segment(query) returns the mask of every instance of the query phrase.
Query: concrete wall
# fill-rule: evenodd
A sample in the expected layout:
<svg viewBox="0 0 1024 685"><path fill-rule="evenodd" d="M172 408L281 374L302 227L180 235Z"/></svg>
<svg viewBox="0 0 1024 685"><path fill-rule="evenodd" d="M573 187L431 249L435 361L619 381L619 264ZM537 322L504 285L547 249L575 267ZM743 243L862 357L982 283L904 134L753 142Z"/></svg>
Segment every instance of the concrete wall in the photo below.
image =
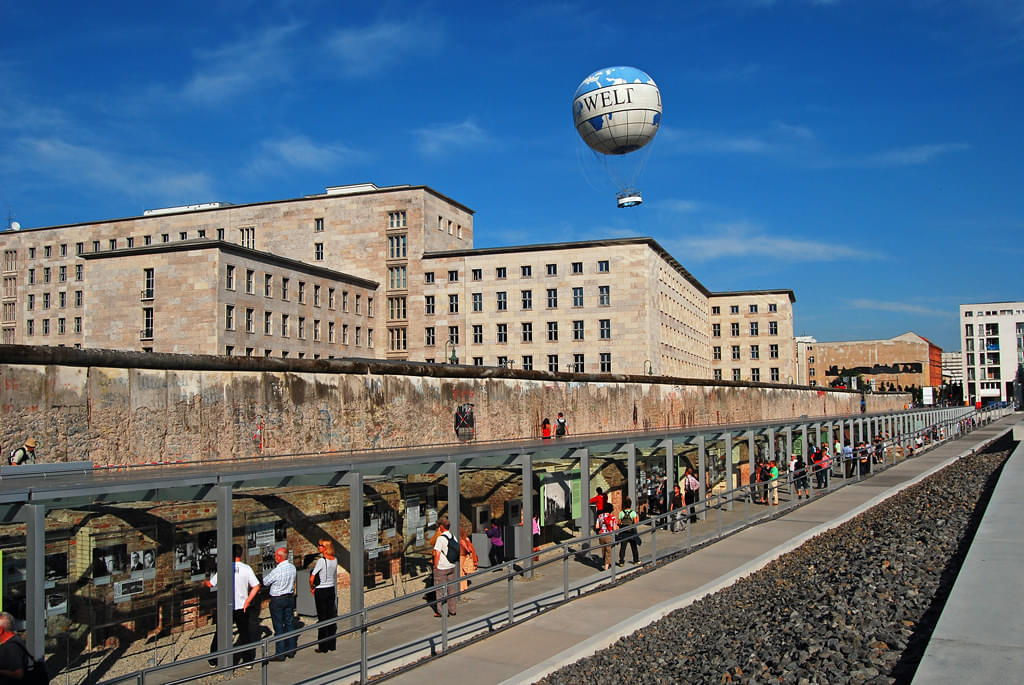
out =
<svg viewBox="0 0 1024 685"><path fill-rule="evenodd" d="M303 453L455 442L452 413L461 402L474 403L478 441L538 437L541 419L564 412L573 434L859 413L860 394L807 388L651 377L527 372L480 367L458 367L363 360L305 360L171 355L21 346L0 346L0 411L3 448L9 450L31 435L39 441L38 461L92 460L97 463L142 463L157 460L244 456L258 452L255 430L262 425L263 453ZM868 395L868 412L904 408L908 395Z"/></svg>

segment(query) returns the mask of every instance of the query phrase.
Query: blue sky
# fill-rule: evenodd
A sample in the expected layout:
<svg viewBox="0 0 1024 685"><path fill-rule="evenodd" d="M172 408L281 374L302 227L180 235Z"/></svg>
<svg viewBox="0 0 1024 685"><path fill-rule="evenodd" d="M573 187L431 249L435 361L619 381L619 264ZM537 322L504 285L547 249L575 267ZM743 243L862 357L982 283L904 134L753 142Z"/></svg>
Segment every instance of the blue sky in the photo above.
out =
<svg viewBox="0 0 1024 685"><path fill-rule="evenodd" d="M476 247L641 235L654 237L711 290L790 288L796 292L795 330L824 340L883 338L913 330L949 350L958 349L957 305L962 302L1022 299L1020 269L1024 231L1024 0L693 0L661 3L253 2L214 0L202 3L0 2L0 202L25 228L137 215L148 208L219 200L240 203L297 197L347 183L428 185L475 210ZM664 107L661 130L643 158L642 207L618 210L602 167L581 144L572 125L570 102L578 83L595 69L620 64L638 66L657 80Z"/></svg>

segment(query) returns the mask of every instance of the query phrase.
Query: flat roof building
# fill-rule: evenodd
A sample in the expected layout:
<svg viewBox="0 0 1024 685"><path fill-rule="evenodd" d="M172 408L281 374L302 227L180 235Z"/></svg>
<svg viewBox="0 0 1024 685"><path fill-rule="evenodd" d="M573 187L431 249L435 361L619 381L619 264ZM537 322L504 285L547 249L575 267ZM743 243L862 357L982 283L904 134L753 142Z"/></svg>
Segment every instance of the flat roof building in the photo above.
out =
<svg viewBox="0 0 1024 685"><path fill-rule="evenodd" d="M1024 301L962 304L959 308L961 349L963 354L964 386L964 400L970 404L986 404L999 401L1014 401L1014 386L1019 366L1024 363Z"/></svg>

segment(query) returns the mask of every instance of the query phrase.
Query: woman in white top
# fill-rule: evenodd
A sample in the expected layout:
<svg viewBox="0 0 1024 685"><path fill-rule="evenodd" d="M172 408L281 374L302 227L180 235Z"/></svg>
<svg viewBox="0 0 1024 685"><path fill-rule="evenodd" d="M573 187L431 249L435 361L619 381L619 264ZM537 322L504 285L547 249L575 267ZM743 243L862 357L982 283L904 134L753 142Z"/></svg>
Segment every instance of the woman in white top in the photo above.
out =
<svg viewBox="0 0 1024 685"><path fill-rule="evenodd" d="M337 562L334 552L333 542L328 539L321 539L317 545L322 555L317 561L310 575L310 588L313 593L317 612L318 621L323 621L337 616L337 599L336 594L337 572ZM336 647L336 624L331 624L318 629L318 638L319 642L316 652L334 651Z"/></svg>

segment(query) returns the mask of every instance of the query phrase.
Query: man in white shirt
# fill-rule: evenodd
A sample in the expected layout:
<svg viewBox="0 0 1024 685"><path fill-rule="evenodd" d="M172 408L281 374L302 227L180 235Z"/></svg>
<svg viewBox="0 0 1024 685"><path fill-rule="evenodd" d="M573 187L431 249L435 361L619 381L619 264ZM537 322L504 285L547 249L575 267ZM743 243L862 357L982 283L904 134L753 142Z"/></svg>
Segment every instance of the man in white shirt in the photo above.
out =
<svg viewBox="0 0 1024 685"><path fill-rule="evenodd" d="M238 633L238 646L252 643L250 628L249 608L259 591L260 584L251 567L241 561L242 553L242 545L234 544L232 548L234 557L233 604L233 621ZM249 662L255 659L255 650L250 650L236 655L236 662ZM217 574L213 573L209 580L202 582L206 587L216 590L217 586ZM217 633L214 631L210 652L217 652ZM212 659L209 662L212 668L217 666L216 661Z"/></svg>
<svg viewBox="0 0 1024 685"><path fill-rule="evenodd" d="M275 634L280 635L294 630L295 588L296 568L288 558L288 550L284 547L280 547L275 552L276 567L264 576L263 584L269 587L270 595L270 612ZM286 658L295 656L297 644L297 635L281 640L277 640L275 650L276 654L273 660L282 661Z"/></svg>
<svg viewBox="0 0 1024 685"><path fill-rule="evenodd" d="M439 534L435 542L432 553L433 563L433 577L437 601L434 605L434 617L441 617L440 611L446 596L448 616L456 616L456 586L442 587L445 582L456 580L456 564L448 560L447 553L450 545L460 546L449 531L450 525L449 517L445 515L438 521Z"/></svg>

